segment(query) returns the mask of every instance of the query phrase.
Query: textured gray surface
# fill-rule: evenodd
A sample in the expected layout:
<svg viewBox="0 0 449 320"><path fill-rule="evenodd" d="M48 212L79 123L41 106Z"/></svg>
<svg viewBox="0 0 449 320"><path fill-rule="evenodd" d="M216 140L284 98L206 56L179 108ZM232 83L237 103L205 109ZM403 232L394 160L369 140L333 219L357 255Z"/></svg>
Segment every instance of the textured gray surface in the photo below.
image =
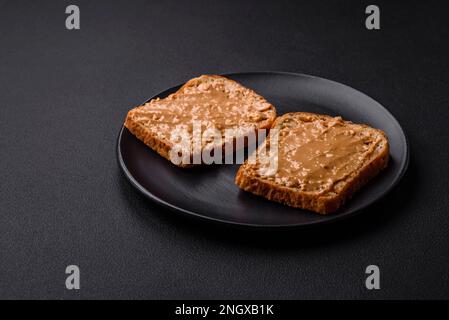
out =
<svg viewBox="0 0 449 320"><path fill-rule="evenodd" d="M447 21L439 2L403 5L401 1L379 2L382 12L382 31L370 32L364 28L364 3L350 1L289 3L285 2L197 1L180 1L76 1L81 10L81 31L67 31L64 26L66 1L0 1L0 298L424 298L445 298L449 294L448 206L449 175L447 171L448 117L447 77L448 73ZM137 193L121 175L115 157L116 137L127 110L153 94L198 74L250 70L279 70L312 74L342 82L368 94L390 109L409 135L412 153L409 170L402 183L387 197L362 215L343 223L299 233L269 234L238 232L180 218L156 206ZM381 290L373 292L364 289L364 269L369 264L379 264L382 273ZM76 263L81 269L81 291L65 291L65 266Z"/></svg>

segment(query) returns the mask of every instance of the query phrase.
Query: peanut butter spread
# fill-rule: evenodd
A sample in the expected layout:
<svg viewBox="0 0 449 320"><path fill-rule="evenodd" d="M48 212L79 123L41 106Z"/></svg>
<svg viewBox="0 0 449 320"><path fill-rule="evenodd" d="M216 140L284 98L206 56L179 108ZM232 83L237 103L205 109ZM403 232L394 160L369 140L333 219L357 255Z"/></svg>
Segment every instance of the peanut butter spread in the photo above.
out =
<svg viewBox="0 0 449 320"><path fill-rule="evenodd" d="M274 108L265 99L237 83L221 77L213 78L202 76L196 81L190 82L176 93L162 99L154 99L137 109L134 114L135 120L145 126L160 139L169 141L172 133L177 130L185 130L191 134L194 121L199 121L201 125L201 132L210 129L216 130L223 135L225 129L234 129L239 131L248 131L259 127L260 123L269 118L274 116Z"/></svg>
<svg viewBox="0 0 449 320"><path fill-rule="evenodd" d="M323 193L332 191L336 184L361 168L374 153L381 138L378 134L374 134L372 129L345 121L343 121L340 117L334 118L306 120L290 118L277 126L279 130L278 157L278 167L275 173L265 178L285 186L297 188L302 191L306 191Z"/></svg>

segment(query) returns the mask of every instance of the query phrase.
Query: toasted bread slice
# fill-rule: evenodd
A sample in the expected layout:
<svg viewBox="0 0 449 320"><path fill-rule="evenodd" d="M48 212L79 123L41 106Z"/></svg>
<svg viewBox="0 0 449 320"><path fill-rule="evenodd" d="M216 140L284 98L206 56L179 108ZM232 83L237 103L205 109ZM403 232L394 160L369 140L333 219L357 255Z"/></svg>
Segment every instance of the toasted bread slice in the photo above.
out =
<svg viewBox="0 0 449 320"><path fill-rule="evenodd" d="M163 99L155 99L129 111L124 124L126 128L139 139L166 159L172 160L173 153L170 152L175 145L172 134L181 130L188 133L190 138L194 136L192 123L196 121L201 123L202 132L212 128L223 137L221 147L230 142L228 137L224 137L225 129L233 129L237 133L232 139L235 143L235 139L261 129L269 129L274 121L276 116L275 108L260 95L234 81L221 76L213 75L203 75L196 78L191 79L176 92ZM199 148L191 139L188 143L191 151L190 161L206 148L211 148L211 144L201 139ZM182 167L188 167L192 163L175 163Z"/></svg>
<svg viewBox="0 0 449 320"><path fill-rule="evenodd" d="M271 133L278 132L277 147L277 152L269 153L276 150L273 141L273 136L268 137L253 154L252 162L247 160L242 164L237 173L235 181L239 187L254 194L291 206L309 210L322 214L326 214L336 211L349 198L369 180L375 176L387 165L389 157L389 146L387 137L383 131L361 124L357 124L334 117L309 113L298 112L285 114L277 118L273 125ZM276 159L277 155L277 165L274 170L262 170L270 160ZM269 148L271 152L262 152Z"/></svg>

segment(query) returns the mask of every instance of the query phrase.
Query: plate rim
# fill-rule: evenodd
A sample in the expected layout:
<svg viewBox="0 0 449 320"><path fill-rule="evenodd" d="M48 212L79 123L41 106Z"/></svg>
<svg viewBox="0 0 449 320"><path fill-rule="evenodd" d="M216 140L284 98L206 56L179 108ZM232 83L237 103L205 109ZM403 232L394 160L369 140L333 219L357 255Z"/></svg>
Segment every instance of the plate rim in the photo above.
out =
<svg viewBox="0 0 449 320"><path fill-rule="evenodd" d="M348 85L329 79L301 73L282 71L251 71L247 72L242 72L220 73L219 75L225 76L250 75L284 75L315 79L321 81L331 82L334 84L342 86L359 93L370 99L383 109L384 111L399 128L403 135L405 148L405 161L395 181L378 197L370 200L364 207L345 214L328 215L328 219L320 221L313 221L291 224L261 224L255 223L239 222L217 218L198 213L178 206L168 202L156 196L139 183L130 172L127 167L123 158L121 147L122 135L126 126L122 125L116 141L116 154L119 165L124 175L134 188L135 188L147 198L167 209L176 212L180 212L184 215L197 218L202 220L230 226L242 227L260 229L273 229L308 228L328 224L355 216L364 210L383 198L392 191L403 178L409 166L410 150L409 140L407 134L394 115L380 103L368 95ZM184 85L181 83L166 89L145 100L141 105L162 94L175 88Z"/></svg>

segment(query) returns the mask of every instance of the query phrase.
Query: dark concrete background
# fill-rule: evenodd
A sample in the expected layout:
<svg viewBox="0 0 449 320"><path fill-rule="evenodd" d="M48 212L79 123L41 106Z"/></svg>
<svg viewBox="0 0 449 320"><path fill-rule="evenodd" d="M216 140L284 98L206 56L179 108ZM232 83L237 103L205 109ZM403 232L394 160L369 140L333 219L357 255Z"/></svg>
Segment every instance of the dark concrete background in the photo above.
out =
<svg viewBox="0 0 449 320"><path fill-rule="evenodd" d="M286 298L447 298L449 293L449 227L448 118L449 28L443 2L375 1L381 8L381 31L367 31L364 25L366 1L89 1L0 1L0 298L222 298ZM405 178L390 195L354 219L328 226L299 232L267 233L233 230L180 217L153 204L134 190L122 175L116 161L115 142L127 110L154 94L199 74L257 70L289 71L311 74L342 82L370 95L388 108L397 118L409 136L411 147L410 166ZM381 268L381 290L369 291L364 288L365 266L376 263ZM81 8L81 31L65 30L65 6L74 3ZM75 264L81 268L81 291L65 290L65 266Z"/></svg>

